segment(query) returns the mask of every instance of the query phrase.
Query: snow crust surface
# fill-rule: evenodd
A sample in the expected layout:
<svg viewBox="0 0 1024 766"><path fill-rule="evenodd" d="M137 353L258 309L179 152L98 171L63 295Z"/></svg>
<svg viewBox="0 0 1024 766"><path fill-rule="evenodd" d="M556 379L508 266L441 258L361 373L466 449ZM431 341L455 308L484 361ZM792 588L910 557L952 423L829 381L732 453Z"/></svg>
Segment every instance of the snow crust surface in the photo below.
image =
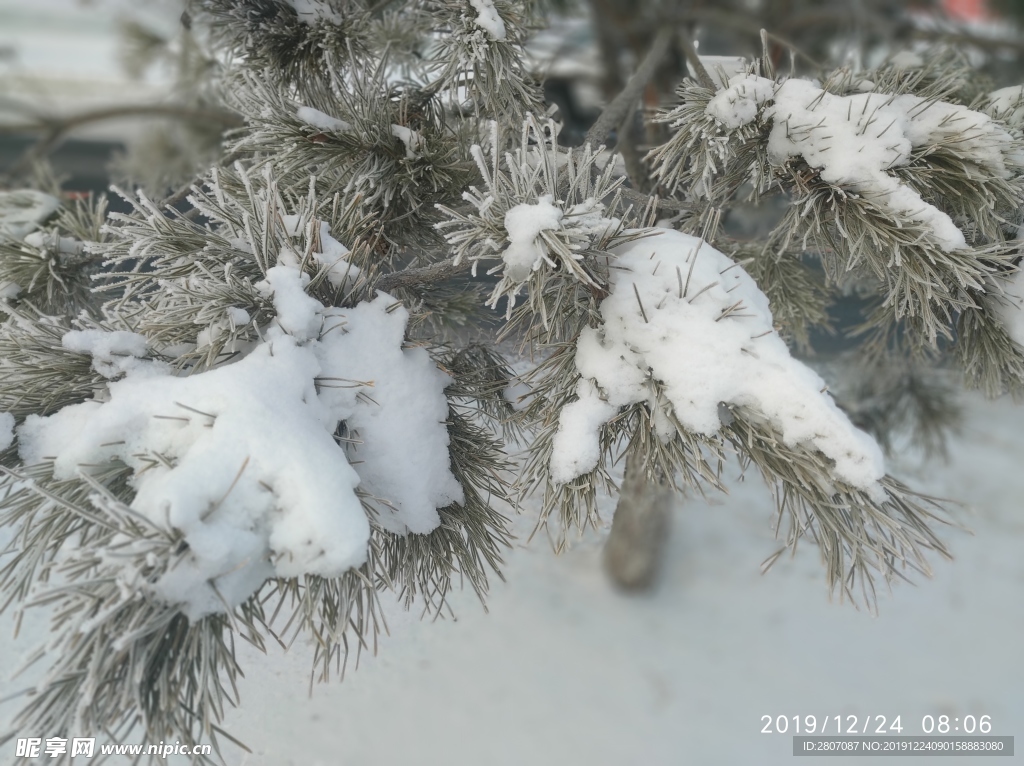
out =
<svg viewBox="0 0 1024 766"><path fill-rule="evenodd" d="M728 129L737 129L760 117L773 121L768 144L769 157L776 166L801 156L826 182L852 188L895 216L914 220L930 229L941 250L950 251L967 247L964 236L948 215L922 199L920 195L888 172L909 162L915 148L957 138L957 151L988 173L1005 179L1011 175L1005 160L1013 141L1009 133L989 116L954 104L931 101L909 94L897 95L870 92L843 96L830 94L808 80L793 79L780 83L750 74L731 77L728 87L717 94L708 105L706 112Z"/></svg>
<svg viewBox="0 0 1024 766"><path fill-rule="evenodd" d="M719 403L748 406L768 417L789 445L807 443L834 461L834 476L855 487L875 492L885 471L881 450L867 434L855 428L824 390L826 385L815 372L790 356L786 343L774 332L768 300L748 274L734 261L697 238L669 229L613 248L616 259L610 272L609 296L600 304L603 325L583 331L577 343L576 366L582 377L577 390L578 400L562 409L550 466L555 482L565 483L597 467L600 429L624 406L652 400L652 380L660 382L678 420L689 431L710 436L720 429ZM672 426L666 419L658 425L662 439L671 436Z"/></svg>

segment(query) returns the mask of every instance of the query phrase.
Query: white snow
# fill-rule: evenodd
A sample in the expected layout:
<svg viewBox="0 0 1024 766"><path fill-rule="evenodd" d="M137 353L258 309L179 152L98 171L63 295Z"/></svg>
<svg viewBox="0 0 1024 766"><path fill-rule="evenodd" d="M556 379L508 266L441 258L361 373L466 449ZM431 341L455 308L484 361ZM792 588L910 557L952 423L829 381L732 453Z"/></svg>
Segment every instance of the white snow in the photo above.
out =
<svg viewBox="0 0 1024 766"><path fill-rule="evenodd" d="M348 261L347 257L350 252L348 248L330 235L329 226L325 221L320 223L320 235L321 251L312 254L315 261L327 270L327 279L333 287L340 289L350 282L354 282L360 273L360 269Z"/></svg>
<svg viewBox="0 0 1024 766"><path fill-rule="evenodd" d="M553 204L553 197L549 195L542 195L536 204L520 204L509 209L504 216L504 224L510 244L501 254L505 265L504 275L515 282L525 282L529 277L531 272L540 268L545 259L553 266L553 262L547 258L544 245L537 241L543 231L560 229L563 212Z"/></svg>
<svg viewBox="0 0 1024 766"><path fill-rule="evenodd" d="M109 401L71 405L48 417L30 416L18 431L20 456L27 465L53 456L55 476L67 479L116 457L134 469L136 495L130 507L159 525L180 530L189 546L189 555L152 586L152 596L179 605L191 619L224 609L221 597L232 607L245 599L268 577L310 573L333 577L365 561L369 524L354 490L360 479L330 435L336 421L317 398L313 382L320 369L313 354L282 334L236 363L192 376L133 375L109 384Z"/></svg>
<svg viewBox="0 0 1024 766"><path fill-rule="evenodd" d="M41 249L47 249L52 248L63 254L75 255L83 253L84 248L83 243L76 239L71 237L63 237L53 233L46 233L39 231L34 231L24 237L25 244Z"/></svg>
<svg viewBox="0 0 1024 766"><path fill-rule="evenodd" d="M823 91L815 83L795 78L781 83L752 75L737 75L709 104L706 111L728 129L735 129L761 118L772 122L768 146L770 159L777 166L800 156L813 168L819 169L822 180L851 188L899 218L911 218L929 229L936 244L945 252L966 247L963 233L945 213L924 201L918 194L887 171L907 163L914 148L957 138L957 150L966 158L997 177L1009 178L1007 159L1014 152L1012 136L987 115L945 102L933 102L908 94L865 93L839 97ZM1013 154L1014 163L1022 158Z"/></svg>
<svg viewBox="0 0 1024 766"><path fill-rule="evenodd" d="M91 329L82 331L76 330L66 333L62 338L62 345L66 350L81 354L90 354L93 358L93 369L105 378L112 380L134 371L143 370L151 371L155 369L152 363L142 359L147 353L147 341L145 337L135 333L124 331L105 332L101 330Z"/></svg>
<svg viewBox="0 0 1024 766"><path fill-rule="evenodd" d="M236 326L245 326L252 320L249 314L246 310L239 307L229 307L227 310L228 319Z"/></svg>
<svg viewBox="0 0 1024 766"><path fill-rule="evenodd" d="M445 388L450 382L423 348L403 348L408 311L386 293L350 309L326 308L304 292L307 279L284 253L261 287L271 295L279 316L261 332L265 340L237 362L180 378L165 364L145 360L146 338L130 332L71 331L62 340L68 351L93 355L94 367L112 381L98 399L67 407L48 417L30 416L18 431L20 456L27 465L53 458L58 479L119 458L134 470L132 508L159 526L179 530L188 546L187 556L149 587L126 569L124 588L145 587L152 597L176 604L192 619L241 603L269 577L314 574L333 577L365 561L370 526L356 487L383 501L376 506L381 526L398 534L431 532L441 521L436 509L464 501L463 489L451 472ZM245 309L231 308L227 317L238 323L251 321ZM333 439L340 422L345 422L344 448Z"/></svg>
<svg viewBox="0 0 1024 766"><path fill-rule="evenodd" d="M993 116L1017 128L1024 127L1024 86L1010 86L992 92L988 95L989 105L987 112Z"/></svg>
<svg viewBox="0 0 1024 766"><path fill-rule="evenodd" d="M350 250L330 234L330 226L326 221L319 221L319 239L320 251L312 251L312 257L327 273L327 279L332 286L339 289L352 282L358 277L361 270L347 260ZM298 237L303 234L308 222L300 215L286 214L281 216L286 232L290 237ZM297 253L286 251L279 256L279 264L298 268L300 261ZM302 284L303 289L307 281Z"/></svg>
<svg viewBox="0 0 1024 766"><path fill-rule="evenodd" d="M308 125L324 130L336 132L343 132L351 129L351 125L347 122L329 115L317 109L306 106L301 106L296 111L296 117L301 121Z"/></svg>
<svg viewBox="0 0 1024 766"><path fill-rule="evenodd" d="M318 334L321 324L320 313L324 307L317 300L308 295L304 290L310 278L296 266L283 264L279 264L267 270L266 279L256 284L256 289L273 298L274 306L277 312L276 322L286 332L301 340L306 340L314 337Z"/></svg>
<svg viewBox="0 0 1024 766"><path fill-rule="evenodd" d="M504 40L506 37L506 28L503 20L495 8L492 0L470 0L470 3L477 12L475 23L486 32L492 40Z"/></svg>
<svg viewBox="0 0 1024 766"><path fill-rule="evenodd" d="M390 503L377 518L383 527L398 534L431 532L441 522L436 509L464 501L462 488L450 471L448 431L444 425L449 413L444 391L451 379L439 370L424 348L401 348L409 313L391 297L381 292L375 300L349 309L332 308L324 310L324 333L317 350L321 368L321 400L335 412L343 412L350 436L349 452L364 489Z"/></svg>
<svg viewBox="0 0 1024 766"><path fill-rule="evenodd" d="M885 473L880 449L869 436L855 428L824 391L826 385L815 372L791 357L784 341L774 332L768 300L745 271L731 259L693 236L661 229L656 234L615 247L608 294L600 306L602 326L583 330L577 345L576 366L583 377L577 389L578 400L562 410L551 459L552 478L563 484L595 468L598 459L600 428L624 406L651 400L650 378L660 382L679 422L691 432L712 436L720 428L719 403L748 406L768 417L789 445L807 443L834 461L833 475L852 486L874 492ZM659 425L665 438L667 422Z"/></svg>
<svg viewBox="0 0 1024 766"><path fill-rule="evenodd" d="M418 150L422 144L422 136L417 132L405 126L393 124L389 127L392 135L402 141L405 147L406 155L406 159L415 159L419 157Z"/></svg>
<svg viewBox="0 0 1024 766"><path fill-rule="evenodd" d="M14 436L15 419L12 413L4 412L0 414L0 451L5 450L13 444Z"/></svg>
<svg viewBox="0 0 1024 766"><path fill-rule="evenodd" d="M777 85L773 80L750 74L738 74L729 79L728 86L711 99L705 112L730 129L736 129L754 121L762 105L774 97Z"/></svg>
<svg viewBox="0 0 1024 766"><path fill-rule="evenodd" d="M16 297L22 292L22 288L18 283L11 281L0 281L0 303Z"/></svg>

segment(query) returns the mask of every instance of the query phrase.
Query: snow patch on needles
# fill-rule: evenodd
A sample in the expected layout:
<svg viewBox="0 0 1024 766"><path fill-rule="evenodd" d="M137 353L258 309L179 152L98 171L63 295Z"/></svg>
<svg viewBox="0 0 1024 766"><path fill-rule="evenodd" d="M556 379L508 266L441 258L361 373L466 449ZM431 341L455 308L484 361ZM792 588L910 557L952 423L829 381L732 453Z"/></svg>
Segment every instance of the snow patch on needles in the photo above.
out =
<svg viewBox="0 0 1024 766"><path fill-rule="evenodd" d="M563 212L553 204L553 195L543 195L536 204L521 204L511 208L505 213L504 224L510 244L502 253L502 259L505 264L505 275L513 281L523 282L546 261L554 268L555 263L546 256L545 246L537 241L544 230L559 230Z"/></svg>
<svg viewBox="0 0 1024 766"><path fill-rule="evenodd" d="M132 371L149 371L158 369L162 371L162 367L142 358L147 355L148 345L146 338L140 334L124 331L107 332L102 330L91 329L80 331L76 330L66 333L60 341L64 349L75 353L92 355L93 369L108 380L115 380Z"/></svg>
<svg viewBox="0 0 1024 766"><path fill-rule="evenodd" d="M791 357L785 342L774 332L768 300L741 266L699 239L679 232L668 230L612 248L616 258L610 270L609 296L600 304L602 326L585 329L578 340L575 364L582 377L577 389L578 400L562 409L550 467L555 483L566 483L595 468L600 454L599 431L624 406L653 400L651 380L661 383L678 422L691 432L710 436L721 428L719 403L750 407L769 419L790 446L808 442L834 462L834 475L849 485L875 493L885 472L881 449L867 434L855 428L824 390L826 385L815 372ZM659 425L662 437L670 436L672 425L664 418Z"/></svg>
<svg viewBox="0 0 1024 766"><path fill-rule="evenodd" d="M323 130L335 132L344 132L350 130L352 126L347 122L329 115L317 109L305 106L301 106L296 111L296 115L297 119L310 126Z"/></svg>
<svg viewBox="0 0 1024 766"><path fill-rule="evenodd" d="M503 20L493 4L493 0L470 0L470 3L477 12L475 23L486 32L492 40L502 40L506 39L506 28Z"/></svg>
<svg viewBox="0 0 1024 766"><path fill-rule="evenodd" d="M926 201L915 191L889 172L910 162L915 149L955 140L958 154L994 177L1011 178L1005 159L1014 153L1012 136L988 116L962 106L907 94L899 95L872 92L841 96L825 92L812 81L793 79L780 83L750 74L731 77L729 86L712 98L705 111L731 131L758 120L772 120L768 146L769 158L777 167L800 156L828 183L853 189L898 218L910 218L932 229L936 244L946 252L967 247L964 235L948 215Z"/></svg>
<svg viewBox="0 0 1024 766"><path fill-rule="evenodd" d="M297 265L286 265L280 263L266 271L266 279L254 285L262 293L272 298L277 315L276 322L286 332L301 340L306 340L314 337L318 334L321 324L320 312L324 309L320 303L305 292L305 288L310 280L309 276L300 270Z"/></svg>
<svg viewBox="0 0 1024 766"><path fill-rule="evenodd" d="M419 158L418 150L422 145L423 142L422 137L419 133L405 126L396 124L392 124L390 128L392 136L398 139L404 144L406 153L406 159L412 160Z"/></svg>
<svg viewBox="0 0 1024 766"><path fill-rule="evenodd" d="M161 527L179 529L189 547L190 556L151 585L154 596L180 606L190 619L236 606L271 576L292 577L307 573L334 577L364 562L370 526L354 489L360 480L330 435L336 420L317 398L313 381L320 368L313 353L282 334L236 363L189 377L132 375L109 385L109 401L71 405L48 417L29 416L19 431L20 455L27 465L53 457L55 479L71 479L86 467L119 459L134 470L135 497L130 507Z"/></svg>
<svg viewBox="0 0 1024 766"><path fill-rule="evenodd" d="M278 265L268 270L264 288L272 293L278 319L262 333L267 338L240 361L181 378L167 366L140 358L147 350L145 337L128 332L72 331L63 336L66 349L93 355L95 368L112 380L103 399L69 406L46 418L31 414L18 431L20 456L27 466L53 459L55 479L68 479L117 459L132 468L135 495L130 508L163 529L179 531L188 550L181 562L145 586L148 595L179 607L192 620L239 605L269 578L314 574L333 578L365 562L371 526L357 489L376 498L380 526L398 534L430 532L440 524L437 508L464 502L463 488L451 473L445 389L451 382L422 348L403 348L408 312L386 293L352 308L326 308L303 291L308 279L283 255ZM0 416L0 443L9 437L14 418Z"/></svg>
<svg viewBox="0 0 1024 766"><path fill-rule="evenodd" d="M392 297L380 292L376 300L348 309L327 308L324 312L324 334L316 348L321 367L320 399L336 413L343 413L348 433L347 450L361 479L361 487L373 495L385 499L390 507L381 508L377 520L384 529L400 534L430 532L441 523L436 509L464 501L463 489L450 471L449 436L444 424L449 414L444 391L452 379L438 369L425 348L402 348L409 312Z"/></svg>

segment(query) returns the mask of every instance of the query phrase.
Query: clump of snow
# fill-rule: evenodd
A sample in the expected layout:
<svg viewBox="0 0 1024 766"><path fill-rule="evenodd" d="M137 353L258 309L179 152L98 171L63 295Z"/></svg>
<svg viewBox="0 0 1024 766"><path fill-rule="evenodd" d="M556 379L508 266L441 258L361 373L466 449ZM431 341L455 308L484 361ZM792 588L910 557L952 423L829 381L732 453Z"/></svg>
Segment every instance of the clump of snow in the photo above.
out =
<svg viewBox="0 0 1024 766"><path fill-rule="evenodd" d="M409 312L392 297L381 292L375 300L349 309L329 308L324 311L324 333L316 349L321 368L320 399L336 413L343 415L350 438L349 451L363 488L389 502L393 509L383 511L378 520L384 528L397 533L428 533L440 523L437 508L464 501L462 488L451 472L447 433L448 403L443 391L452 380L436 367L425 348L401 348Z"/></svg>
<svg viewBox="0 0 1024 766"><path fill-rule="evenodd" d="M736 129L755 121L762 105L774 97L776 90L776 83L772 80L751 74L738 74L729 79L728 86L716 95L709 103L706 112L729 129Z"/></svg>
<svg viewBox="0 0 1024 766"><path fill-rule="evenodd" d="M615 263L610 272L609 296L600 304L602 326L584 330L577 343L576 366L583 377L577 389L578 400L561 411L550 467L554 481L565 483L593 469L598 463L600 429L624 406L652 400L651 379L660 382L679 422L689 431L709 436L721 429L720 403L751 407L769 419L789 445L809 444L834 462L834 476L852 486L875 492L885 470L880 448L867 434L855 428L824 391L825 385L817 374L791 357L784 341L774 331L767 298L739 265L699 239L675 231L659 230L656 234L614 247ZM663 439L672 433L666 419L657 426Z"/></svg>
<svg viewBox="0 0 1024 766"><path fill-rule="evenodd" d="M0 451L5 450L13 444L14 436L15 419L12 413L0 413Z"/></svg>
<svg viewBox="0 0 1024 766"><path fill-rule="evenodd" d="M60 208L60 201L53 196L34 190L23 189L10 191L0 191L0 234L5 234L15 239L22 239L35 230L37 226Z"/></svg>
<svg viewBox="0 0 1024 766"><path fill-rule="evenodd" d="M860 93L842 97L828 93L809 80L793 79L780 83L753 75L738 75L710 101L706 112L729 129L736 129L759 118L772 121L767 150L772 163L779 165L801 156L827 182L852 188L895 216L915 220L931 230L937 245L946 252L966 247L964 235L947 214L923 200L919 194L889 173L892 168L907 164L915 147L954 141L961 156L1000 178L1011 177L1006 160L1014 151L1012 137L987 115L951 103L930 101L910 94Z"/></svg>
<svg viewBox="0 0 1024 766"><path fill-rule="evenodd" d="M0 281L0 302L6 301L15 298L22 292L22 288L18 283L11 281Z"/></svg>
<svg viewBox="0 0 1024 766"><path fill-rule="evenodd" d="M93 355L95 367L112 380L100 399L66 407L49 417L29 416L18 432L21 459L28 465L53 458L55 477L64 479L117 458L134 470L132 508L159 526L181 532L188 554L145 590L150 596L178 606L192 619L240 604L269 577L336 576L365 561L370 526L356 487L380 499L380 526L398 534L431 532L441 522L437 508L464 501L463 489L451 472L445 389L451 379L438 369L424 348L403 348L408 312L386 293L352 308L326 308L303 291L308 280L285 250L261 287L273 297L278 319L262 333L266 339L238 362L179 378L169 366L139 358L147 352L145 337L127 332L71 331L62 338L65 349ZM252 321L245 309L228 308L230 322ZM126 588L135 582L126 571Z"/></svg>
<svg viewBox="0 0 1024 766"><path fill-rule="evenodd" d="M268 297L272 296L275 309L277 313L276 322L284 331L301 340L306 340L314 337L318 334L321 324L320 313L324 307L317 300L308 295L304 289L311 279L295 265L287 265L280 263L266 271L266 279L256 284L255 288Z"/></svg>
<svg viewBox="0 0 1024 766"><path fill-rule="evenodd" d="M999 89L988 94L989 105L987 112L996 118L1018 128L1024 127L1024 86L1012 86Z"/></svg>
<svg viewBox="0 0 1024 766"><path fill-rule="evenodd" d="M41 249L53 248L62 254L71 255L77 255L82 253L84 249L84 244L80 241L72 237L63 237L56 234L48 234L39 231L35 231L25 236L24 240L27 245Z"/></svg>
<svg viewBox="0 0 1024 766"><path fill-rule="evenodd" d="M109 401L71 405L48 417L29 416L18 432L21 459L29 464L53 457L55 477L69 479L88 466L119 459L134 469L135 497L130 507L158 525L181 531L189 547L189 556L152 585L153 596L181 606L190 619L224 609L220 596L233 607L249 596L269 576L289 577L307 573L333 577L365 561L369 525L354 489L360 480L331 436L335 420L317 398L313 380L320 368L313 354L282 334L236 363L189 377L132 375L109 385Z"/></svg>
<svg viewBox="0 0 1024 766"><path fill-rule="evenodd" d="M418 150L422 144L422 136L416 131L404 126L396 124L391 124L390 129L392 135L402 141L405 147L407 159L415 159L419 157Z"/></svg>
<svg viewBox="0 0 1024 766"><path fill-rule="evenodd" d="M327 269L327 279L333 287L340 289L350 282L354 282L361 270L346 259L350 252L346 246L331 236L329 230L329 225L325 222L320 223L320 235L321 251L312 253L312 257L322 267Z"/></svg>
<svg viewBox="0 0 1024 766"><path fill-rule="evenodd" d="M118 379L131 372L143 369L153 370L152 363L143 359L147 353L147 340L143 335L125 331L117 331L109 332L95 329L70 331L62 337L62 347L74 353L91 355L93 359L92 368L108 380Z"/></svg>
<svg viewBox="0 0 1024 766"><path fill-rule="evenodd" d="M317 109L305 106L301 106L296 111L296 117L304 123L322 130L337 132L342 132L350 130L352 126L347 122L329 115Z"/></svg>
<svg viewBox="0 0 1024 766"><path fill-rule="evenodd" d="M251 320L251 316L246 310L239 307L229 307L226 312L229 319L235 326L246 326Z"/></svg>
<svg viewBox="0 0 1024 766"><path fill-rule="evenodd" d="M312 258L327 271L327 279L333 287L340 289L357 278L361 270L348 261L349 249L330 234L330 225L322 220L319 224L319 240L320 250L311 252ZM302 216L287 214L281 216L286 233L291 237L301 236L305 222ZM284 264L297 267L300 261L294 254L285 253L278 259Z"/></svg>
<svg viewBox="0 0 1024 766"><path fill-rule="evenodd" d="M506 37L506 28L503 20L495 8L492 0L470 0L470 3L477 12L475 23L486 32L491 40L504 40Z"/></svg>
<svg viewBox="0 0 1024 766"><path fill-rule="evenodd" d="M341 25L344 20L342 16L322 0L288 0L301 21L311 26L324 21L336 25Z"/></svg>
<svg viewBox="0 0 1024 766"><path fill-rule="evenodd" d="M551 266L555 265L546 255L546 248L537 241L542 231L560 229L563 212L553 204L553 197L549 195L542 195L536 204L520 204L509 209L504 216L504 224L510 244L501 254L505 265L504 275L515 282L525 282L531 272L540 268L541 264L546 260Z"/></svg>

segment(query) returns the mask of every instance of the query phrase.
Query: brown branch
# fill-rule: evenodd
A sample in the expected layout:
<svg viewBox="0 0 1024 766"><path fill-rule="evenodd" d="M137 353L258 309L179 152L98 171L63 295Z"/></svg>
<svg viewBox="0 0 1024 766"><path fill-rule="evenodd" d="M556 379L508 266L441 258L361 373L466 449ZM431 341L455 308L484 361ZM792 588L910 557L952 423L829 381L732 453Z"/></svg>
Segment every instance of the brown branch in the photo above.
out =
<svg viewBox="0 0 1024 766"><path fill-rule="evenodd" d="M663 28L656 37L649 52L623 89L604 109L594 124L587 133L583 143L596 148L603 144L613 130L623 124L633 109L643 90L655 73L662 60L668 51L672 35L671 30Z"/></svg>
<svg viewBox="0 0 1024 766"><path fill-rule="evenodd" d="M372 283L371 290L389 292L395 289L407 288L440 282L469 271L472 265L468 260L456 265L449 259L429 266L405 269L384 275Z"/></svg>
<svg viewBox="0 0 1024 766"><path fill-rule="evenodd" d="M699 82L705 87L713 91L717 90L715 83L709 74L701 61L689 32L684 28L680 28L679 33L683 51L689 64L693 69Z"/></svg>

